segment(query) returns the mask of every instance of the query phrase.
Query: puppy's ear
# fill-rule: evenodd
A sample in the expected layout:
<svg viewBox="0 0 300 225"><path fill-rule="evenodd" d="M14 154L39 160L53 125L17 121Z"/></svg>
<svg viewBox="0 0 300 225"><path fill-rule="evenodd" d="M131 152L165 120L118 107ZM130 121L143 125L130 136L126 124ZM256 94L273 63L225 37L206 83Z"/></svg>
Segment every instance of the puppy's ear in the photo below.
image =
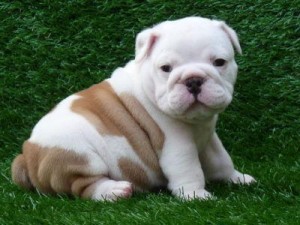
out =
<svg viewBox="0 0 300 225"><path fill-rule="evenodd" d="M153 29L146 29L138 34L136 39L135 54L135 59L137 62L142 60L146 57L150 55L153 48L159 36Z"/></svg>
<svg viewBox="0 0 300 225"><path fill-rule="evenodd" d="M224 22L222 21L218 21L219 24L218 24L221 28L228 36L232 44L236 50L239 54L242 54L242 50L240 45L238 37L235 31L231 28Z"/></svg>

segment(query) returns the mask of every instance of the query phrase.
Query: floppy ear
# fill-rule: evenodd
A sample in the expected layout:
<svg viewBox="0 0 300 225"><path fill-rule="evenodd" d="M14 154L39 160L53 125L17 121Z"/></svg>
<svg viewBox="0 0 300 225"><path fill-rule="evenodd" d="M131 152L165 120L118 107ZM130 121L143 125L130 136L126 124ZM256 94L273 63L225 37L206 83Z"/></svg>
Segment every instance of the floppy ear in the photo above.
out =
<svg viewBox="0 0 300 225"><path fill-rule="evenodd" d="M238 37L235 31L231 28L224 22L223 21L219 21L220 26L223 31L227 34L232 44L236 50L239 54L242 54L242 50L240 45Z"/></svg>
<svg viewBox="0 0 300 225"><path fill-rule="evenodd" d="M151 54L151 52L156 42L159 37L159 35L152 30L154 29L146 29L138 34L136 39L135 54L135 59L136 61L140 61Z"/></svg>

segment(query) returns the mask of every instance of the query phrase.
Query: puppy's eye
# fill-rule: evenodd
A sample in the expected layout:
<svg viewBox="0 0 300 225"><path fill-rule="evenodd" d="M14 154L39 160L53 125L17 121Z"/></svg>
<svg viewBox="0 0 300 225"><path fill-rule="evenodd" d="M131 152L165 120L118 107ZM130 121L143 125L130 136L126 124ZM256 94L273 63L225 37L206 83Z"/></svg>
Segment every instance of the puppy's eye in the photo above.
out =
<svg viewBox="0 0 300 225"><path fill-rule="evenodd" d="M215 60L214 59L213 65L217 67L221 67L225 65L226 64L226 60L222 59L223 58L219 58Z"/></svg>
<svg viewBox="0 0 300 225"><path fill-rule="evenodd" d="M169 65L164 65L159 68L164 72L168 73L172 71L172 67Z"/></svg>

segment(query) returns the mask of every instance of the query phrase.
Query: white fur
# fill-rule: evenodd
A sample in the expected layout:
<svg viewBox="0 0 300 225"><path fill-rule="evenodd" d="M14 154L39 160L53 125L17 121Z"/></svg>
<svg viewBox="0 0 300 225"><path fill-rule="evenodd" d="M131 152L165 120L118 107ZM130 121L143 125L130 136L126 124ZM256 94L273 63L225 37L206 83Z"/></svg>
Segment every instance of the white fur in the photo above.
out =
<svg viewBox="0 0 300 225"><path fill-rule="evenodd" d="M64 149L68 151L73 151L81 155L85 155L89 159L91 170L96 176L100 171L105 174L108 174L108 167L103 163L103 159L99 155L96 149L100 146L104 148L106 147L102 137L99 134L95 128L83 117L75 113L70 110L71 104L81 96L72 95L58 104L54 110L43 117L36 125L33 130L29 141L37 144L42 147L49 148L57 148ZM97 161L93 160L97 158Z"/></svg>
<svg viewBox="0 0 300 225"><path fill-rule="evenodd" d="M34 128L31 135L29 141L37 143L43 147L58 147L69 150L69 149L74 151L78 153L85 153L87 149L91 149L93 148L86 140L82 138L83 135L94 140L99 136L92 125L86 122L86 120L78 114L72 112L70 108L72 104L75 100L80 98L80 96L73 95L60 102L53 111L44 116ZM68 132L65 132L67 128Z"/></svg>
<svg viewBox="0 0 300 225"><path fill-rule="evenodd" d="M142 32L137 36L136 51L136 59L125 66L116 70L108 81L117 94L128 93L136 97L160 127L166 136L162 152L158 155L160 165L168 181L168 188L175 195L187 199L198 198L205 199L211 196L205 189L205 179L218 179L247 184L256 181L251 176L242 174L234 169L233 163L214 130L219 112L223 111L231 101L237 70L237 66L234 60L234 47L241 52L236 33L224 23L196 17L192 17L170 22L165 22ZM82 116L71 111L70 106L79 96L73 95L61 102L54 111L43 117L33 130L30 140L45 147L58 147L89 156L91 170L95 173L110 174L111 179L122 180L122 174L117 165L119 157L126 157L139 164L146 172L153 186L163 184L155 175L138 157L128 142L125 137L102 135ZM114 199L120 196L130 196L127 189L132 186L127 182L118 182L111 180L100 180L93 197L95 199ZM206 80L196 101L186 88L185 82L189 77L199 77ZM228 61L225 67L215 67L212 62L217 58L223 58ZM168 73L162 71L160 67L166 64L172 65L172 71Z"/></svg>

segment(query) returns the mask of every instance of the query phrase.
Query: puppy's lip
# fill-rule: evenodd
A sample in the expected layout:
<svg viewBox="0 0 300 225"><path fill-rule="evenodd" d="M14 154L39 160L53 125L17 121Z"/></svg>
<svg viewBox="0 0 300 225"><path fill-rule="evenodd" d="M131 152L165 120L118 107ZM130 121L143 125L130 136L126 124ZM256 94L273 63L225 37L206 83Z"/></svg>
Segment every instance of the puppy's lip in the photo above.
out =
<svg viewBox="0 0 300 225"><path fill-rule="evenodd" d="M187 108L187 111L192 111L196 109L197 108L202 107L208 110L211 108L209 107L205 104L197 100L193 100L195 101Z"/></svg>
<svg viewBox="0 0 300 225"><path fill-rule="evenodd" d="M191 105L187 110L188 111L190 111L191 109L191 111L199 107L201 107L205 109L206 110L213 111L211 110L216 111L223 110L223 107L219 107L209 106L206 104L198 100L194 100L194 101Z"/></svg>

